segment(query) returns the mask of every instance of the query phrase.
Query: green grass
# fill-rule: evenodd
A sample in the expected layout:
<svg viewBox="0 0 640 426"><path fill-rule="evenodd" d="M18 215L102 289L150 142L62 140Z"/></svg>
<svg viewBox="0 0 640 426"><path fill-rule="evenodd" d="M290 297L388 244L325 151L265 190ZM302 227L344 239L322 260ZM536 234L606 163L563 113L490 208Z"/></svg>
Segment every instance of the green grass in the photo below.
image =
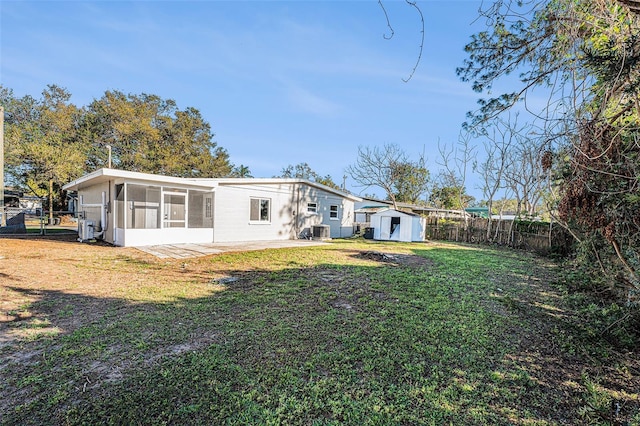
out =
<svg viewBox="0 0 640 426"><path fill-rule="evenodd" d="M546 323L554 320L556 296L540 283L555 271L545 261L526 254L452 245L384 244L342 241L327 246L221 255L198 261L205 272L195 285L210 285L212 290L206 296L191 297L188 281L182 297L168 297L162 287L137 289L134 295L101 300L101 316L75 330L21 345L37 355L21 363L10 363L1 371L5 385L22 396L0 420L1 424L198 424L257 425L304 424L315 425L348 424L385 425L408 424L440 425L447 424L557 424L594 418L597 412L576 409L567 411L567 389L553 388L571 377L545 379L541 360L523 350L524 339L545 340ZM357 255L359 249L420 256L422 262L376 262ZM137 268L162 275L162 268L119 257L113 267ZM75 304L96 303L79 298L64 304L59 314L63 318L75 315ZM214 278L222 272L239 280L220 286ZM609 401L603 390L592 381L586 381L600 400Z"/></svg>

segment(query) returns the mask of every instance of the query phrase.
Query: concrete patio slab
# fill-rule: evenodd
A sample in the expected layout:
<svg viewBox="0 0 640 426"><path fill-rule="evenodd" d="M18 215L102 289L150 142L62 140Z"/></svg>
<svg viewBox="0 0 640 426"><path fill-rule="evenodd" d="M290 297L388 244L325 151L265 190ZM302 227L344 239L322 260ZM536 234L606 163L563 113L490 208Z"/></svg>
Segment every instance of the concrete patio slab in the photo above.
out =
<svg viewBox="0 0 640 426"><path fill-rule="evenodd" d="M198 257L227 252L235 252L260 250L280 248L303 247L322 245L327 244L327 242L318 240L277 240L273 241L263 241L241 242L236 243L184 244L157 245L136 247L137 249L162 259L182 259Z"/></svg>

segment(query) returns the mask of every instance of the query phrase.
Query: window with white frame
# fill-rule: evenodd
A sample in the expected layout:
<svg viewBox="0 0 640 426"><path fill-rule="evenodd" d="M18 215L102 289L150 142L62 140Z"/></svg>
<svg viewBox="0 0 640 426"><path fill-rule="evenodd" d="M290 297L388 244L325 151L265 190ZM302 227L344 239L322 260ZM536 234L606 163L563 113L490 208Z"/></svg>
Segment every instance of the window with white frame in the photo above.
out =
<svg viewBox="0 0 640 426"><path fill-rule="evenodd" d="M317 203L307 203L307 212L310 213L317 213L318 209L318 207Z"/></svg>
<svg viewBox="0 0 640 426"><path fill-rule="evenodd" d="M258 198L250 198L250 221L255 222L270 222L270 199Z"/></svg>
<svg viewBox="0 0 640 426"><path fill-rule="evenodd" d="M335 219L337 220L339 218L338 213L339 206L337 205L330 205L330 219Z"/></svg>

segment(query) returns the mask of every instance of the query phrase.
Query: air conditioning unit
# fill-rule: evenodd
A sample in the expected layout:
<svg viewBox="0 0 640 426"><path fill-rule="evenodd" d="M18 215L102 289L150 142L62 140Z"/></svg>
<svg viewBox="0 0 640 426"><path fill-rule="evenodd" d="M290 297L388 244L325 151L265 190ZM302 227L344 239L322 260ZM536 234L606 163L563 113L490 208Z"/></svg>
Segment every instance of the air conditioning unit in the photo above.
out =
<svg viewBox="0 0 640 426"><path fill-rule="evenodd" d="M315 225L312 227L312 231L313 239L317 239L321 240L326 239L330 239L330 226L328 225Z"/></svg>
<svg viewBox="0 0 640 426"><path fill-rule="evenodd" d="M95 238L95 225L93 220L81 219L78 226L78 236L79 234L78 240L82 242L85 241L91 240Z"/></svg>

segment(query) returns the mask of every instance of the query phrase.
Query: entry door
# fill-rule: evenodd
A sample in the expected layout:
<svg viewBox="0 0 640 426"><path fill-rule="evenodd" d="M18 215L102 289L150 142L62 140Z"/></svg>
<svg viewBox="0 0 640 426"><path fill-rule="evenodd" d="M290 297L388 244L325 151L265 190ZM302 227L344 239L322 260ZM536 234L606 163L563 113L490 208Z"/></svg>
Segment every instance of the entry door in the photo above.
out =
<svg viewBox="0 0 640 426"><path fill-rule="evenodd" d="M380 235L380 239L383 240L387 240L390 238L391 224L391 217L387 217L383 216L382 218L381 216Z"/></svg>
<svg viewBox="0 0 640 426"><path fill-rule="evenodd" d="M163 227L167 228L176 227L184 228L186 225L186 194L174 193L164 193L164 221Z"/></svg>

